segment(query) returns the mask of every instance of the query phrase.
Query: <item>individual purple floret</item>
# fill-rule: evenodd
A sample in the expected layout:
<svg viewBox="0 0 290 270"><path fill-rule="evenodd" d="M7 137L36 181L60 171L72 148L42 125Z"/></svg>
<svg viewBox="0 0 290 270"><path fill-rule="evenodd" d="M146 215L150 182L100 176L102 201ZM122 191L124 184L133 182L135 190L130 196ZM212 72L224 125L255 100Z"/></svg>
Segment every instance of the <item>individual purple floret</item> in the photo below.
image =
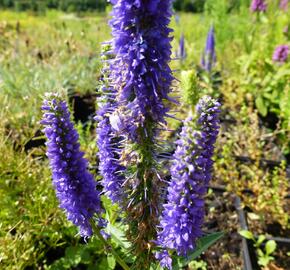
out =
<svg viewBox="0 0 290 270"><path fill-rule="evenodd" d="M216 61L215 44L214 28L212 25L208 33L206 43L205 49L202 56L201 63L202 68L208 72L209 72L213 69L212 68Z"/></svg>
<svg viewBox="0 0 290 270"><path fill-rule="evenodd" d="M113 86L118 92L117 98L120 105L124 106L123 111L125 125L124 130L130 138L136 141L137 127L144 127L144 121L150 119L155 123L165 122L164 118L169 109L165 104L164 100L169 99L168 95L171 90L171 83L173 79L172 72L168 64L171 56L171 47L170 42L172 38L169 35L172 30L168 26L171 14L171 0L112 0L113 8L111 24L113 37L113 50L116 57L111 63L111 79Z"/></svg>
<svg viewBox="0 0 290 270"><path fill-rule="evenodd" d="M267 8L267 4L266 4L265 0L252 0L251 6L250 8L252 12L265 12Z"/></svg>
<svg viewBox="0 0 290 270"><path fill-rule="evenodd" d="M179 41L179 48L177 53L177 57L181 59L182 60L184 60L186 58L185 43L185 39L184 34L182 34Z"/></svg>
<svg viewBox="0 0 290 270"><path fill-rule="evenodd" d="M280 9L285 10L283 11L287 11L288 7L288 0L280 0L280 4L279 5Z"/></svg>
<svg viewBox="0 0 290 270"><path fill-rule="evenodd" d="M78 142L78 134L73 125L70 119L70 114L66 102L60 100L58 96L54 95L50 95L43 103L42 109L44 112L42 123L45 127L44 132L48 140L46 144L47 146L47 153L52 171L53 182L60 205L65 211L68 219L78 226L82 236L92 236L92 230L90 221L93 216L101 212L99 193L96 188L96 183L92 174L87 170L88 164L87 160L83 157L84 153L80 151L80 145Z"/></svg>
<svg viewBox="0 0 290 270"><path fill-rule="evenodd" d="M171 269L172 267L172 259L169 254L168 251L164 250L165 251L157 252L156 252L155 256L157 260L159 260L161 266L165 268Z"/></svg>
<svg viewBox="0 0 290 270"><path fill-rule="evenodd" d="M162 248L176 251L178 255L186 256L191 251L195 249L197 239L202 236L202 227L204 216L204 196L207 191L208 185L211 178L213 162L212 158L214 151L214 146L219 130L219 120L220 104L212 98L205 96L199 102L196 107L197 118L197 130L194 129L194 123L191 117L185 120L183 128L179 139L176 143L177 147L173 157L173 161L170 169L172 178L168 188L167 201L164 206L160 223L161 230L158 234L157 242ZM156 257L161 258L161 264L169 269L167 256L163 253L158 253Z"/></svg>
<svg viewBox="0 0 290 270"><path fill-rule="evenodd" d="M274 62L277 62L282 63L286 62L289 54L289 46L287 45L280 45L278 46L277 46L275 50L272 58Z"/></svg>
<svg viewBox="0 0 290 270"><path fill-rule="evenodd" d="M120 202L123 193L122 190L122 185L124 182L124 177L121 173L124 171L124 167L119 164L119 153L120 155L119 142L120 138L116 137L110 122L110 115L114 109L114 103L109 100L115 97L111 96L102 106L99 110L96 119L98 120L97 135L97 144L99 149L98 154L100 162L99 167L100 172L103 177L102 182L104 189L105 194L115 203Z"/></svg>

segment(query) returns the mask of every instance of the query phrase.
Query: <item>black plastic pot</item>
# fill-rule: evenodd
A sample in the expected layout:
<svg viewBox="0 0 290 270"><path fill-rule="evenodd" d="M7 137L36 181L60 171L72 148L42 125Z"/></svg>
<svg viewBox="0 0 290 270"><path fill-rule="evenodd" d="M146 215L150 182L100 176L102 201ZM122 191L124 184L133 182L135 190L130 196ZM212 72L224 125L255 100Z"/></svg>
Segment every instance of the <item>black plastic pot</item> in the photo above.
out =
<svg viewBox="0 0 290 270"><path fill-rule="evenodd" d="M277 114L270 112L268 112L266 116L261 116L263 115L259 114L259 117L261 121L264 126L271 129L271 130L275 130L277 129L277 125L279 122L279 116L278 118Z"/></svg>
<svg viewBox="0 0 290 270"><path fill-rule="evenodd" d="M24 145L24 150L27 152L32 149L35 148L42 147L40 146L45 146L46 138L45 140L44 134L41 130L37 130L32 138L27 141Z"/></svg>
<svg viewBox="0 0 290 270"><path fill-rule="evenodd" d="M243 255L244 263L244 270L253 270L251 257L250 256L248 241L244 238L242 240ZM236 209L238 214L240 226L242 230L248 230L246 219L246 217L243 209L241 206L241 201L239 197L236 197L235 204Z"/></svg>
<svg viewBox="0 0 290 270"><path fill-rule="evenodd" d="M257 263L257 260L256 251L253 245L252 241L242 238L242 246L244 265L244 270L259 270L261 269ZM235 197L235 205L239 220L240 229L243 230L248 230L247 211L242 208L241 204L241 200L239 197ZM278 236L274 236L272 237L266 237L266 240L274 240L277 244L278 248L285 248L290 251L290 238L287 238ZM210 186L211 189L216 193L222 193L226 191L226 190L225 186ZM290 195L286 196L290 198ZM255 237L258 238L257 234Z"/></svg>
<svg viewBox="0 0 290 270"><path fill-rule="evenodd" d="M252 241L243 238L243 244L244 266L245 266L244 270L259 270L261 269L257 263L257 258L255 249L253 245ZM235 203L239 218L240 226L242 230L248 230L247 211L242 208L241 206L241 202L240 198L237 197ZM266 240L274 240L279 248L285 248L290 251L290 238L282 237L278 236L274 236L272 237L266 237ZM256 239L258 239L258 235L254 235Z"/></svg>
<svg viewBox="0 0 290 270"><path fill-rule="evenodd" d="M82 94L75 92L73 88L69 89L68 90L68 95L69 103L73 110L73 115L74 119L77 123L79 121L84 124L85 124L95 116L96 110L95 103L96 105L96 98L97 94L93 93Z"/></svg>

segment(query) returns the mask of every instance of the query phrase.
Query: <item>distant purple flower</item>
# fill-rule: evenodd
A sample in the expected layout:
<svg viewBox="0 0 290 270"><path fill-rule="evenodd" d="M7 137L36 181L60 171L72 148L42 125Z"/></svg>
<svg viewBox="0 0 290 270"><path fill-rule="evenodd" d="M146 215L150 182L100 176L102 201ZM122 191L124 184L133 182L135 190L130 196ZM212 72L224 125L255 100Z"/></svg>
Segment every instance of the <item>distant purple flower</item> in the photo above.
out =
<svg viewBox="0 0 290 270"><path fill-rule="evenodd" d="M216 61L215 44L214 28L212 25L208 33L206 43L205 49L202 56L201 63L202 68L208 72L209 72L212 70L212 66L214 65Z"/></svg>
<svg viewBox="0 0 290 270"><path fill-rule="evenodd" d="M168 26L171 14L171 0L149 0L145 1L137 0L113 0L113 18L110 23L112 28L113 40L112 46L116 58L111 61L111 78L112 85L118 92L118 101L119 105L124 107L124 127L125 133L134 141L136 141L138 127L143 127L145 119L151 119L154 123L165 122L164 119L168 110L167 106L164 104L164 100L169 99L168 95L171 90L171 83L173 79L172 73L168 63L171 56L170 34L171 30Z"/></svg>
<svg viewBox="0 0 290 270"><path fill-rule="evenodd" d="M275 50L272 58L274 62L278 62L282 63L286 62L289 54L289 46L287 45L280 45L278 46L277 46Z"/></svg>
<svg viewBox="0 0 290 270"><path fill-rule="evenodd" d="M180 17L178 13L175 13L174 16L176 24L179 25L180 23Z"/></svg>
<svg viewBox="0 0 290 270"><path fill-rule="evenodd" d="M280 0L280 4L279 5L280 9L285 10L283 11L287 11L288 7L288 0Z"/></svg>
<svg viewBox="0 0 290 270"><path fill-rule="evenodd" d="M180 139L176 142L177 146L171 168L171 174L172 178L168 188L167 202L165 203L160 224L161 230L158 234L157 243L165 249L176 250L177 254L186 256L190 251L195 249L196 245L196 241L202 234L202 227L204 215L204 196L207 191L208 186L211 176L213 163L212 158L214 151L214 146L219 130L219 120L220 104L212 98L205 96L199 102L196 107L197 116L198 116L197 124L198 130L194 130L194 124L191 117L184 122L184 126L180 135ZM166 256L158 253L156 257L160 257L163 261L168 262Z"/></svg>
<svg viewBox="0 0 290 270"><path fill-rule="evenodd" d="M80 146L78 142L78 135L70 119L70 114L67 106L65 102L60 100L58 96L49 96L51 97L43 102L42 110L44 111L43 119L41 122L45 127L44 132L48 140L47 145L47 153L52 171L53 182L60 205L65 210L68 220L72 221L75 225L79 227L81 236L92 236L92 229L90 223L90 219L97 213L101 212L99 193L96 188L96 183L92 174L87 170L88 162L83 156L84 154L80 150Z"/></svg>
<svg viewBox="0 0 290 270"><path fill-rule="evenodd" d="M251 6L250 8L252 12L265 12L267 8L267 5L265 0L252 0Z"/></svg>
<svg viewBox="0 0 290 270"><path fill-rule="evenodd" d="M181 59L182 60L184 60L186 58L185 43L185 39L184 34L182 34L179 41L179 48L177 53L177 57Z"/></svg>

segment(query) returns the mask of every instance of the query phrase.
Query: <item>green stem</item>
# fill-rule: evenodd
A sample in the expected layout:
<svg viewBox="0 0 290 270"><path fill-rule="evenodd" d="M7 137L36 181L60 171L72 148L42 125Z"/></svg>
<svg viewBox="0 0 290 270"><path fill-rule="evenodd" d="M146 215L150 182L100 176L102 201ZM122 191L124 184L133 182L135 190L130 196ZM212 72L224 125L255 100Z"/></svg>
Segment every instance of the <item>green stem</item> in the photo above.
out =
<svg viewBox="0 0 290 270"><path fill-rule="evenodd" d="M100 228L96 226L96 224L92 221L91 220L91 225L94 232L100 240L105 248L105 249L110 251L112 253L116 260L119 264L125 270L130 270L130 268L122 259L115 250L104 238L101 233Z"/></svg>

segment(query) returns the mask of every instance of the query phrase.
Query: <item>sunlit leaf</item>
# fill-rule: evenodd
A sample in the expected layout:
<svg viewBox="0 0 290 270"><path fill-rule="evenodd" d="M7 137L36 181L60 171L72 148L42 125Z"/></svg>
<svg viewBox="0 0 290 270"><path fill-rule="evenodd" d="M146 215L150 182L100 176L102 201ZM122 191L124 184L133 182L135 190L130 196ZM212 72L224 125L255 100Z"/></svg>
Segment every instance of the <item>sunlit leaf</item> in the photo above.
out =
<svg viewBox="0 0 290 270"><path fill-rule="evenodd" d="M277 246L276 242L274 240L271 240L267 241L267 242L265 246L266 254L268 255L272 254L275 250Z"/></svg>
<svg viewBox="0 0 290 270"><path fill-rule="evenodd" d="M247 239L254 240L254 236L253 236L252 232L251 232L247 230L242 230L238 232L240 233L239 234L245 238Z"/></svg>

